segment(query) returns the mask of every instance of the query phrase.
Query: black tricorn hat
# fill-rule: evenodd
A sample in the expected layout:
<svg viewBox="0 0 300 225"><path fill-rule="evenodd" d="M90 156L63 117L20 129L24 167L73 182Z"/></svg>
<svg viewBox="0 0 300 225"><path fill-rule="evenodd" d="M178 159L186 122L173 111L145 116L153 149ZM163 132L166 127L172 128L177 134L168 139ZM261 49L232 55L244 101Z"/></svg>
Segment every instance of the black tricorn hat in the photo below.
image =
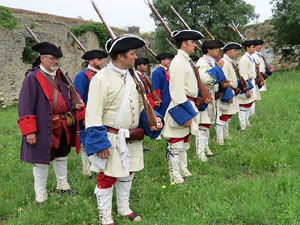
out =
<svg viewBox="0 0 300 225"><path fill-rule="evenodd" d="M49 54L54 56L58 58L60 58L64 55L63 54L61 50L60 47L56 47L54 44L47 42L41 42L39 43L38 43L33 46L32 45L32 50L37 52L41 54L42 55Z"/></svg>
<svg viewBox="0 0 300 225"><path fill-rule="evenodd" d="M242 47L243 46L235 42L231 42L225 45L225 46L221 48L223 51L227 51L233 49L241 49Z"/></svg>
<svg viewBox="0 0 300 225"><path fill-rule="evenodd" d="M214 49L223 47L225 45L220 41L218 40L208 39L204 41L201 48L204 49Z"/></svg>
<svg viewBox="0 0 300 225"><path fill-rule="evenodd" d="M105 48L108 54L109 53L123 53L128 51L132 49L135 49L143 47L145 44L144 40L141 38L135 35L127 34L123 34L125 35L120 36L115 39L114 40L110 39L106 42Z"/></svg>
<svg viewBox="0 0 300 225"><path fill-rule="evenodd" d="M175 55L171 53L164 53L157 55L155 58L158 60L169 59L167 58L171 59L174 58Z"/></svg>
<svg viewBox="0 0 300 225"><path fill-rule="evenodd" d="M264 41L262 40L256 40L258 46L259 45L263 45L264 43Z"/></svg>
<svg viewBox="0 0 300 225"><path fill-rule="evenodd" d="M242 45L245 46L250 46L254 45L254 46L258 45L258 42L255 40L247 40L243 42Z"/></svg>
<svg viewBox="0 0 300 225"><path fill-rule="evenodd" d="M199 56L194 55L190 55L191 60L194 61L198 61L199 57Z"/></svg>
<svg viewBox="0 0 300 225"><path fill-rule="evenodd" d="M88 60L89 60L97 58L106 58L108 55L104 52L100 50L93 50L85 52L83 56L82 57L83 59Z"/></svg>
<svg viewBox="0 0 300 225"><path fill-rule="evenodd" d="M138 57L135 61L135 67L142 64L149 64L150 62L147 58L143 57L139 58Z"/></svg>
<svg viewBox="0 0 300 225"><path fill-rule="evenodd" d="M201 32L194 30L183 30L179 31L177 30L172 32L172 37L177 41L194 40L201 40L199 39L203 38L203 36Z"/></svg>

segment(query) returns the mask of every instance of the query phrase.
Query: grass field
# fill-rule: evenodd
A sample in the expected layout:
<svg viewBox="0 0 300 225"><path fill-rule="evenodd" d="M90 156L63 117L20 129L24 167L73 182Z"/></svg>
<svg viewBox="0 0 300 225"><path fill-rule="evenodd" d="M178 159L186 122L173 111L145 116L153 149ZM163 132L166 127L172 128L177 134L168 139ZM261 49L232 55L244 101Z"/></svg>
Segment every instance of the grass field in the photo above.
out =
<svg viewBox="0 0 300 225"><path fill-rule="evenodd" d="M187 179L184 185L170 185L165 155L166 141L150 141L147 137L144 143L145 147L151 148L150 152L145 152L145 170L135 174L131 198L131 208L143 216L143 225L224 224L300 224L300 93L300 71L295 70L284 72L275 72L272 77L267 80L267 92L262 93L263 100L257 104L256 116L251 117L252 127L242 133L238 129L238 119L235 115L229 128L233 139L226 142L226 146L217 146L214 139L213 126L211 130L210 149L219 156L210 159L209 163L202 163L196 158L194 140L188 154L189 169L195 175L191 178ZM43 208L39 209L34 200L32 166L19 160L21 135L16 122L18 117L16 106L0 110L0 224L99 224L98 214L95 196L93 192L96 182L96 175L94 180L89 180L81 174L81 164L79 156L73 150L69 157L68 177L72 188L80 193L76 196L61 196L55 193L49 194L49 198ZM55 189L56 185L55 176L51 165L47 185L49 192ZM133 223L116 214L115 200L113 206L116 225Z"/></svg>

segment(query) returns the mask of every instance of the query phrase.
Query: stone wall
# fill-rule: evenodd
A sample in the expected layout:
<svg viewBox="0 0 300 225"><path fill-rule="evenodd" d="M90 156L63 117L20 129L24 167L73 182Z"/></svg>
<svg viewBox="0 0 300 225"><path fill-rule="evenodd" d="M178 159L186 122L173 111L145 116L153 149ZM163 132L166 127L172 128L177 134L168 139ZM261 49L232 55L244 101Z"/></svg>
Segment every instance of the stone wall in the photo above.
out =
<svg viewBox="0 0 300 225"><path fill-rule="evenodd" d="M17 101L22 82L26 71L31 68L31 65L23 63L22 55L25 45L25 38L31 36L22 26L34 23L34 28L32 29L40 41L48 41L57 45L60 46L64 55L61 61L62 69L68 72L72 79L81 69L81 65L83 61L81 57L83 53L76 44L73 44L72 38L68 36L69 27L71 26L91 22L82 20L67 18L21 10L11 9L19 24L22 28L11 31L7 31L0 28L0 101L1 107L5 107L15 103ZM78 38L87 49L98 49L100 48L97 36L93 33L88 33Z"/></svg>
<svg viewBox="0 0 300 225"><path fill-rule="evenodd" d="M290 69L296 67L300 65L300 46L282 46L278 52L274 52L271 46L274 41L274 35L272 32L273 28L271 24L267 21L263 23L259 24L251 25L242 32L246 39L261 39L265 41L263 47L262 52L266 58L267 62L268 62L277 70L283 70Z"/></svg>

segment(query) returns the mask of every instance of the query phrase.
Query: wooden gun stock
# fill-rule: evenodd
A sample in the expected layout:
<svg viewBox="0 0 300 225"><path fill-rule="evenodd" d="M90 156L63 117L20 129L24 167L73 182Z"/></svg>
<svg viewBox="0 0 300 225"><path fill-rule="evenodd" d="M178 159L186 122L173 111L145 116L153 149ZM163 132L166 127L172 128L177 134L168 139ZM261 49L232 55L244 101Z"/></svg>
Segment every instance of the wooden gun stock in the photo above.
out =
<svg viewBox="0 0 300 225"><path fill-rule="evenodd" d="M247 82L245 80L240 74L238 67L234 64L232 64L237 76L238 76L239 81L240 80L242 88L242 90L247 90L245 89L249 88L249 86Z"/></svg>

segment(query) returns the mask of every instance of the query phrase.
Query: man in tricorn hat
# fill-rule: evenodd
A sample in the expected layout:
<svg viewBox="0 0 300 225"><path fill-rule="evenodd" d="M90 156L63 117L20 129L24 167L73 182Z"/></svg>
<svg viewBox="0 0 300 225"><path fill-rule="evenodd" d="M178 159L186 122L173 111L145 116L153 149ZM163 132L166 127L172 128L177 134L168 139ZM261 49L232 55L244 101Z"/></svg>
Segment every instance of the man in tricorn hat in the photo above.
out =
<svg viewBox="0 0 300 225"><path fill-rule="evenodd" d="M85 60L88 61L88 66L77 74L75 77L74 82L76 89L80 95L83 100L85 104L87 104L89 87L90 83L91 80L94 75L102 69L103 65L103 60L107 57L106 53L100 50L92 50L84 53L85 54L81 57ZM82 170L83 174L88 176L90 177L93 170L93 167L90 162L88 158L82 145L81 144L80 151L81 158L82 164ZM84 120L78 124L81 130L85 128L84 124Z"/></svg>
<svg viewBox="0 0 300 225"><path fill-rule="evenodd" d="M67 156L70 152L71 146L75 146L79 141L76 133L78 125L76 118L76 111L81 112L80 109L84 108L84 103L76 104L76 109L72 108L72 104L70 92L59 67L59 60L63 55L60 49L48 42L41 42L32 47L33 50L40 53L38 60L40 63L34 70L28 73L23 82L22 87L20 92L18 109L19 115L18 124L22 133L21 160L28 162L33 164L33 169L35 198L38 203L42 203L47 200L47 194L46 185L50 161L53 161L53 166L57 180L57 184L56 188L59 193L73 193L67 180ZM66 121L67 113L71 119L71 124ZM79 120L83 117L78 115Z"/></svg>
<svg viewBox="0 0 300 225"><path fill-rule="evenodd" d="M157 54L156 58L160 63L160 64L152 73L152 85L155 90L156 91L160 94L162 102L161 103L157 110L162 116L165 116L166 111L169 105L171 100L169 90L169 82L170 78L169 73L169 68L172 58L174 58L174 54L168 53L163 53L158 55Z"/></svg>
<svg viewBox="0 0 300 225"><path fill-rule="evenodd" d="M238 54L238 50L242 48L242 45L234 42L231 42L222 47L222 49L224 52L223 58L224 64L222 69L226 78L230 85L236 96L240 93L244 93L250 90L252 85L250 81L251 80L247 80L249 86L246 90L242 90L240 82L237 77L234 65L234 60ZM234 114L239 113L239 106L237 97L233 97L233 103L231 104L226 103L222 104L220 101L218 102L221 107L218 108L218 112L216 122L216 138L218 143L224 143L224 139L230 139L229 132L229 122Z"/></svg>
<svg viewBox="0 0 300 225"><path fill-rule="evenodd" d="M142 57L135 59L135 69L137 74L143 83L147 96L147 98L152 107L152 108L156 108L160 106L160 102L153 99L151 91L148 83L147 80L150 81L147 79L147 75L144 73L146 73L148 69L148 65L150 62L147 58L143 57ZM160 99L160 93L156 91L157 94Z"/></svg>
<svg viewBox="0 0 300 225"><path fill-rule="evenodd" d="M192 176L192 175L187 168L187 151L190 147L189 142L189 135L192 134L196 136L199 122L198 110L195 104L195 100L198 95L198 89L196 77L191 65L191 58L188 56L194 52L196 45L195 40L200 40L203 36L200 32L193 30L184 30L180 31L174 31L171 36L176 40L176 44L179 50L170 65L170 82L169 91L170 89L171 102L165 115L166 124L162 133L165 138L168 139L167 154L170 178L171 183L180 184L184 183L184 178Z"/></svg>
<svg viewBox="0 0 300 225"><path fill-rule="evenodd" d="M139 79L132 69L134 65L136 57L136 49L144 46L145 42L139 37L132 35L123 35L113 40L108 40L106 44L106 50L109 54L112 60L109 64L93 77L89 90L89 97L87 105L85 121L86 129L80 132L80 138L89 157L98 167L99 174L97 179L97 183L94 193L96 194L101 223L104 224L114 224L111 212L112 208L113 185L116 189L117 212L133 221L142 221L141 217L130 209L129 202L130 193L134 172L142 170L144 166L142 141L144 132L154 138L159 134L162 127L162 118L156 117L159 123L155 126L149 127L143 108L143 104L135 83L133 76Z"/></svg>
<svg viewBox="0 0 300 225"><path fill-rule="evenodd" d="M219 49L225 45L221 41L209 39L204 41L201 48L202 48L203 56L198 60L197 65L202 82L203 82L213 98L212 103L208 104L207 108L200 112L200 119L199 128L196 139L196 150L197 155L201 161L206 162L207 160L205 153L210 157L215 155L210 151L208 143L209 141L209 129L211 125L215 122L216 116L216 112L215 99L221 98L222 102L231 102L231 98L224 95L229 85L226 83L226 79L222 69L224 62L222 59L216 60L219 56ZM215 94L218 92L217 96Z"/></svg>
<svg viewBox="0 0 300 225"><path fill-rule="evenodd" d="M239 70L242 77L246 80L250 80L253 86L253 88L249 91L243 94L239 94L238 97L239 104L240 110L239 114L240 130L245 130L247 126L251 126L249 119L250 115L250 111L251 107L254 103L254 101L260 98L258 95L259 93L257 85L255 83L256 76L257 76L255 68L255 61L252 54L255 52L255 47L258 43L254 40L247 40L242 43L246 51L244 55L241 58L239 62Z"/></svg>

